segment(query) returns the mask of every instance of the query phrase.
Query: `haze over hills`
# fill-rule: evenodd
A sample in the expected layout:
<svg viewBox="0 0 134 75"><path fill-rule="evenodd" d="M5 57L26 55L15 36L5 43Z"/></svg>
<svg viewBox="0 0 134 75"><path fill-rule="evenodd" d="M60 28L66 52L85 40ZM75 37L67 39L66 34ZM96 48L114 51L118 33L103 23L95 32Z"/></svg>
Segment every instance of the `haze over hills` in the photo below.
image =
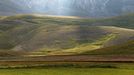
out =
<svg viewBox="0 0 134 75"><path fill-rule="evenodd" d="M53 2L49 0L16 0L1 0L0 3L0 15L8 15L25 14L29 14L36 13L41 14L58 15L74 16L89 17L102 17L115 16L127 13L133 13L134 11L134 1L132 0L78 0L53 0Z"/></svg>
<svg viewBox="0 0 134 75"><path fill-rule="evenodd" d="M110 47L112 46L125 44L126 42L134 40L134 23L133 19L134 14L131 14L127 15L110 18L104 19L91 19L73 18L59 17L41 16L43 17L36 15L26 15L8 16L0 17L0 50L5 52L16 51L25 52L25 51L30 54L27 55L41 56L39 55L61 55L80 54L89 51L89 52L98 49Z"/></svg>

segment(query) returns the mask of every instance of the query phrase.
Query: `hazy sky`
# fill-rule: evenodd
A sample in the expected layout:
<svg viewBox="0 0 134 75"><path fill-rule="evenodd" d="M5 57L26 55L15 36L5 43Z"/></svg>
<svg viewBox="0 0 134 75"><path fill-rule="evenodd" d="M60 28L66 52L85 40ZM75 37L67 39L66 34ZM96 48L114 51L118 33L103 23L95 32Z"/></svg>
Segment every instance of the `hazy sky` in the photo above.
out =
<svg viewBox="0 0 134 75"><path fill-rule="evenodd" d="M109 16L120 15L118 14L133 12L134 10L134 0L0 0L0 15L11 15L16 14L33 13L51 14L56 15L67 15L72 16L70 15L77 16L81 16L98 17Z"/></svg>

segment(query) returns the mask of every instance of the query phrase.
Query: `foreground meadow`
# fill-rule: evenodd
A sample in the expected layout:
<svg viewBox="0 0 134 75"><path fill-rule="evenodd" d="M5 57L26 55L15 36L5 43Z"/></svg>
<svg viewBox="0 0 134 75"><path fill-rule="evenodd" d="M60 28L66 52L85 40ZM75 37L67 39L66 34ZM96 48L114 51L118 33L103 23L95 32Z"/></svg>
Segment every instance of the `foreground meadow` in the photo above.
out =
<svg viewBox="0 0 134 75"><path fill-rule="evenodd" d="M47 68L43 69L45 68L41 68L39 69L0 69L0 75L133 75L134 73L134 69L115 69L101 68Z"/></svg>

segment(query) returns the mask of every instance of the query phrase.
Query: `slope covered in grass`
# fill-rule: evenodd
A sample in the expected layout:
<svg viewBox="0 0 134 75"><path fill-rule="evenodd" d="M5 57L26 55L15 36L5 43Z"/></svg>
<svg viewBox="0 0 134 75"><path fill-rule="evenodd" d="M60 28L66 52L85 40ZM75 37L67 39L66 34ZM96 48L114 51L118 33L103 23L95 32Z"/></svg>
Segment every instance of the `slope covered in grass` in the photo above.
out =
<svg viewBox="0 0 134 75"><path fill-rule="evenodd" d="M100 48L121 44L128 41L134 40L133 19L133 15L128 15L122 16L106 19L86 19L75 17L61 17L34 15L18 15L16 16L5 16L0 18L0 50L9 52L12 51L23 51L30 52L30 55L52 55L77 54L98 49ZM130 29L125 29L127 28L132 28ZM114 27L117 26L119 27ZM123 27L125 28L120 28Z"/></svg>
<svg viewBox="0 0 134 75"><path fill-rule="evenodd" d="M134 41L130 41L119 45L109 47L97 49L97 50L86 52L81 54L95 55L133 55L134 53Z"/></svg>

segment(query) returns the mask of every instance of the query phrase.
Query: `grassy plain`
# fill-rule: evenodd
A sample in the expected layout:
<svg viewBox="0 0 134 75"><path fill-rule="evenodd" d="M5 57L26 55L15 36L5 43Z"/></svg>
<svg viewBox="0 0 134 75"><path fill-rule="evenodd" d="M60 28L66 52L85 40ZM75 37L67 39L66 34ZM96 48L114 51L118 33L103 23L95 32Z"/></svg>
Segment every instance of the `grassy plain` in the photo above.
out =
<svg viewBox="0 0 134 75"><path fill-rule="evenodd" d="M45 69L41 68L42 69L0 69L0 75L133 75L134 73L134 69L116 69L102 68L90 68L92 69L88 68L49 68Z"/></svg>

